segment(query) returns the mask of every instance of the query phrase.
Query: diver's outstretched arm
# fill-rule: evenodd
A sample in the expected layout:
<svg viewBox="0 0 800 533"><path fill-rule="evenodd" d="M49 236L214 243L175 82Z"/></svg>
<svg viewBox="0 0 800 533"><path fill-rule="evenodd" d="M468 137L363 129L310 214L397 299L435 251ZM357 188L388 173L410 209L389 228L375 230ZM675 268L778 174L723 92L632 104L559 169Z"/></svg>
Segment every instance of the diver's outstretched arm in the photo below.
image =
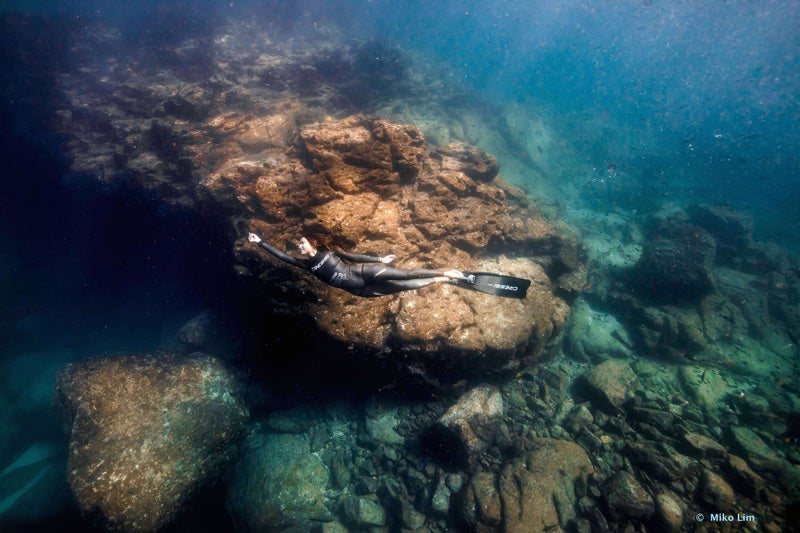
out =
<svg viewBox="0 0 800 533"><path fill-rule="evenodd" d="M302 261L283 252L262 240L257 234L251 232L248 236L249 241L257 244L281 260L295 266L303 268L305 266Z"/></svg>

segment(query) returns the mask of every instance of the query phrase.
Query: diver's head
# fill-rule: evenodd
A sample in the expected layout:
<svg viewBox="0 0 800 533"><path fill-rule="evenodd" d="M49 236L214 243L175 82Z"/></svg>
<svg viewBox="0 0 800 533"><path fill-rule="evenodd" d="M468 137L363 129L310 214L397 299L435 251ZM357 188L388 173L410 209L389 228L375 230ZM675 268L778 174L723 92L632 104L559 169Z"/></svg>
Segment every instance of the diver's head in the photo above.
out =
<svg viewBox="0 0 800 533"><path fill-rule="evenodd" d="M301 254L305 256L314 257L318 252L314 245L305 237L301 237L298 246Z"/></svg>

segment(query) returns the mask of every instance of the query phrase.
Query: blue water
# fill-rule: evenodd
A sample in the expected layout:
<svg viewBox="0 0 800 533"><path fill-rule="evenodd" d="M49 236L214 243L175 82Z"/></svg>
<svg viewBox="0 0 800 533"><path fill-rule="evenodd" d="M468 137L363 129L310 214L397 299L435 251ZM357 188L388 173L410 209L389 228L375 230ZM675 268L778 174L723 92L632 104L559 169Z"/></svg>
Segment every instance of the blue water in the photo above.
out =
<svg viewBox="0 0 800 533"><path fill-rule="evenodd" d="M11 459L35 443L66 447L51 407L51 382L61 365L94 354L148 351L168 344L179 326L209 306L226 309L236 305L228 296L232 282L224 231L197 214L166 208L154 197L125 182L111 186L72 171L52 119L63 98L56 77L72 67L67 62L74 32L95 24L119 30L118 50L95 50L98 59L141 49L156 50L177 45L189 37L212 38L232 19L239 18L269 27L279 41L303 42L332 27L345 45L374 39L400 50L415 62L445 73L438 89L463 91L465 104L499 109L514 103L535 108L579 164L545 176L511 160L514 154L499 154L508 181L552 194L547 200L576 209L646 211L664 204L725 203L753 217L755 239L776 243L795 255L800 249L800 0L679 2L665 1L407 1L376 0L324 2L68 2L3 2L0 14L25 13L30 27L4 22L0 43L0 160L3 169L0 187L0 395L17 429L0 447ZM65 485L52 482L53 508L34 509L22 521L25 531L49 531L58 524L89 530L70 502ZM580 192L599 179L614 180L613 191L597 195L559 193L565 182Z"/></svg>

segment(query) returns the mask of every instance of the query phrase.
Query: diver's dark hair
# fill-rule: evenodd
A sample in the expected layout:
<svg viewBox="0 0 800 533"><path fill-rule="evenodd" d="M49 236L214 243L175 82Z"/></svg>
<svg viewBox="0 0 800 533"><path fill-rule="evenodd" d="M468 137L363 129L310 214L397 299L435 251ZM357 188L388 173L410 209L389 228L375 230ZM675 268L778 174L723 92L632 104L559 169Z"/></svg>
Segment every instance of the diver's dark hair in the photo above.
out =
<svg viewBox="0 0 800 533"><path fill-rule="evenodd" d="M335 250L336 248L334 244L333 239L330 234L317 232L313 233L308 233L303 235L310 243L310 244L316 248L328 250Z"/></svg>

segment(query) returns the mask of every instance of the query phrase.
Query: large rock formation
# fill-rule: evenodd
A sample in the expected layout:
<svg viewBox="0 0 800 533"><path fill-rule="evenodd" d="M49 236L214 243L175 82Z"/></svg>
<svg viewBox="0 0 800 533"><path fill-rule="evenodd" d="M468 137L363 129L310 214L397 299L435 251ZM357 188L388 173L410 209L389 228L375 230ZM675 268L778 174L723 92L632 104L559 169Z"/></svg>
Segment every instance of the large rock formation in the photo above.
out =
<svg viewBox="0 0 800 533"><path fill-rule="evenodd" d="M126 531L152 531L161 528L178 514L189 497L206 483L215 479L236 455L238 439L242 434L248 414L247 409L237 395L234 380L217 360L208 356L189 358L132 355L90 359L69 365L60 373L57 383L57 405L61 410L70 439L67 478L82 512L91 515L107 528Z"/></svg>
<svg viewBox="0 0 800 533"><path fill-rule="evenodd" d="M500 272L534 280L526 300L508 300L446 286L436 286L409 293L373 299L360 298L323 284L307 274L282 263L241 238L236 250L241 272L258 276L281 298L303 302L302 313L310 316L323 332L349 346L378 351L400 351L406 358L447 369L497 369L536 354L561 327L569 307L555 293L560 282L568 286L579 267L575 242L563 236L528 203L523 194L497 180L497 163L484 151L462 144L426 152L422 133L414 127L358 115L343 120L300 128L298 158L284 156L273 165L256 165L249 160L232 160L204 180L203 185L222 202L236 205L249 216L246 224L277 246L289 248L301 233L330 235L333 246L370 255L398 254L398 267L452 268Z"/></svg>
<svg viewBox="0 0 800 533"><path fill-rule="evenodd" d="M328 351L347 346L362 352L402 353L403 366L418 368L423 375L468 369L480 371L516 366L521 359L535 356L561 328L569 307L561 297L572 298L584 283L576 240L566 226L545 220L522 192L501 182L498 162L484 151L461 142L429 150L419 128L359 114L333 121L326 114L351 80L333 80L307 73L300 86L288 81L312 59L256 55L252 65L242 62L246 51L234 49L233 39L219 39L216 63L206 66L217 74L202 79L180 71L105 71L89 65L83 78L63 77L68 104L59 114L76 171L92 175L105 182L125 182L152 193L158 202L199 211L212 220L229 220L237 270L245 278L256 279L265 295L264 308L299 318L311 337L319 336ZM507 300L446 286L435 286L415 292L375 299L359 298L321 283L308 274L281 263L244 239L249 228L280 248L294 248L298 235L312 233L328 235L334 245L353 252L398 255L397 266L496 271L533 280L526 300ZM91 83L92 72L106 81L102 93Z"/></svg>
<svg viewBox="0 0 800 533"><path fill-rule="evenodd" d="M204 129L181 135L154 121L149 132L182 148L171 155L147 150L127 160L124 168L145 187L158 188L165 200L224 214L237 223L240 237L235 246L238 272L259 278L275 304L315 322L320 331L347 346L369 350L401 351L426 373L432 370L497 369L516 365L522 358L535 356L561 328L569 307L556 293L571 294L582 274L575 240L544 219L523 193L500 182L496 160L481 150L461 143L428 152L419 129L361 115L302 127L295 145L288 145L289 131L296 127L298 109L286 105L267 118L232 113L215 116L205 122ZM278 247L291 248L300 234L330 235L333 245L358 253L399 255L398 267L458 268L462 270L493 271L534 280L526 300L507 300L446 286L436 286L415 292L374 299L360 298L321 283L307 273L283 264L244 239L247 227ZM199 168L175 175L171 167L189 164L188 153L195 167L214 169L196 183L190 183ZM148 159L151 170L142 172L139 163ZM220 140L209 147L205 135Z"/></svg>

